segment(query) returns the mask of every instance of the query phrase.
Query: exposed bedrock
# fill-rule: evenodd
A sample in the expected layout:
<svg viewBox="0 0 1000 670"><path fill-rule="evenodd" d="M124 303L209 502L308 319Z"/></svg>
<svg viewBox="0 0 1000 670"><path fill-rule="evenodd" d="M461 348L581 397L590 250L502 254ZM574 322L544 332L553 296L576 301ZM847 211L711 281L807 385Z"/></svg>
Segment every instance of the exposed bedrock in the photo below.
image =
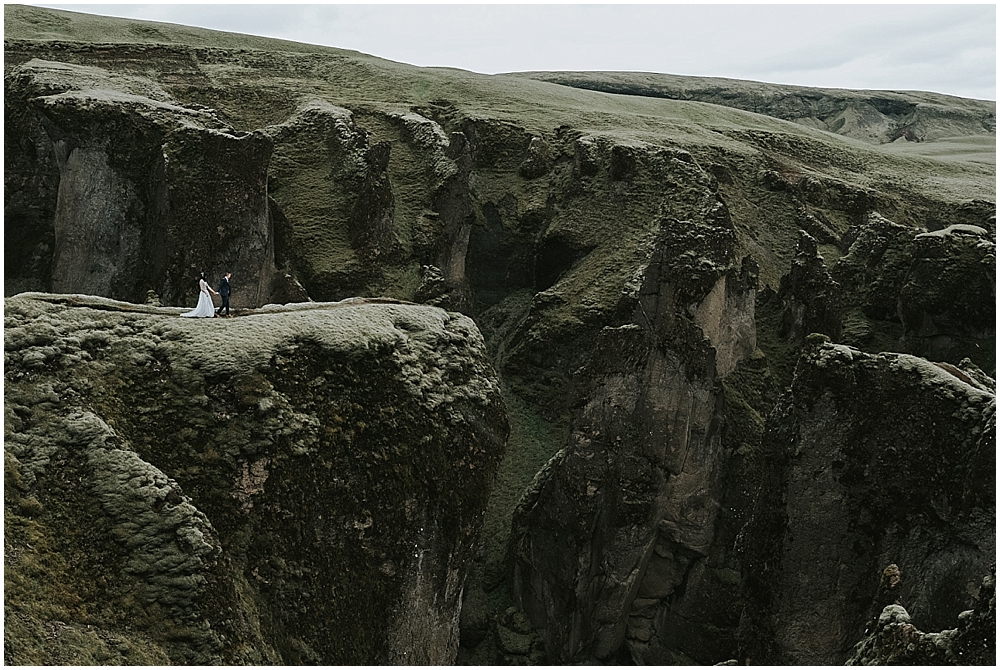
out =
<svg viewBox="0 0 1000 670"><path fill-rule="evenodd" d="M51 162L59 169L52 220L12 217L10 234L18 244L21 237L44 238L48 227L52 240L50 279L52 291L87 293L142 303L151 288L170 304L186 304L196 295L198 272L205 271L213 282L227 270L239 278L233 297L234 307L255 306L268 302L276 276L273 233L268 207L266 181L273 142L263 133L240 133L228 128L209 110L183 107L145 82L97 68L32 60L7 77L7 85L29 105L22 123L44 130L44 139L36 130L35 169L44 171Z"/></svg>
<svg viewBox="0 0 1000 670"><path fill-rule="evenodd" d="M877 213L871 213L864 221L848 229L841 239L841 245L846 253L838 261L832 270L831 274L865 316L872 319L893 320L898 318L897 309L900 293L912 263L911 248L914 238L925 230L898 224Z"/></svg>
<svg viewBox="0 0 1000 670"><path fill-rule="evenodd" d="M996 666L996 623L995 568L985 577L974 600L975 606L958 614L955 627L936 632L924 632L914 625L908 612L898 601L888 604L876 614L863 639L855 647L846 665L935 665ZM898 566L890 565L885 571L895 570L897 578L899 574Z"/></svg>
<svg viewBox="0 0 1000 670"><path fill-rule="evenodd" d="M5 6L5 291L98 292L135 303L193 305L196 271L233 270L236 307L315 300L314 309L248 308L237 319L178 324L177 311L87 298L19 297L6 328L26 335L8 348L8 422L18 456L8 455L8 555L24 562L8 583L9 641L21 658L92 662L411 663L715 663L737 658L741 612L745 634L767 646L773 602L801 603L771 584L772 574L801 574L806 591L821 580L803 543L781 571L776 503L745 525L778 441L761 446L766 420L816 331L869 352L903 350L944 361L936 369L991 389L994 375L995 174L988 104L933 95L756 90L751 82L707 83L714 95L784 117L797 103L809 128L716 104L608 95L509 76L413 67L347 51L9 5ZM916 599L900 601L924 631L929 609L946 628L966 603L945 602L954 563L919 556L952 551L976 574L968 521L948 495L918 514L904 493L883 537L866 488L902 479L894 473L850 481L832 529L859 528L874 555L843 564L863 577L843 582L846 603L868 601L876 569L899 562ZM969 424L944 418L956 396L907 406L913 383L874 375L843 399L828 433L855 429L857 446L915 415L895 431L910 454L931 434L940 453L921 454L908 468L959 457L944 435L967 439ZM458 382L473 347L464 316L412 306L328 305L355 297L425 303L475 318L496 370ZM934 104L940 113L921 144L876 147L815 130L843 119L842 133L881 142L890 122L928 121ZM501 376L511 422L511 445L492 484L501 420L472 397ZM789 425L815 431L801 401L805 374L768 429L815 453ZM843 660L863 632L825 590ZM134 497L92 493L131 474L144 483ZM392 313L383 340L353 316ZM929 491L940 483L908 476L900 490ZM148 529L151 553L123 554ZM246 348L268 351L265 363L243 364ZM802 624L804 645L830 626ZM765 494L789 486L783 464ZM459 595L462 601L460 654L454 653ZM195 590L158 598L170 584Z"/></svg>
<svg viewBox="0 0 1000 670"><path fill-rule="evenodd" d="M912 265L900 291L898 309L904 330L900 345L907 351L934 360L955 360L970 353L973 348L995 347L996 327L996 242L984 228L967 225L953 225L945 229L916 235L911 246Z"/></svg>
<svg viewBox="0 0 1000 670"><path fill-rule="evenodd" d="M457 655L459 617L465 581L477 551L483 514L507 438L506 411L479 332L469 318L428 306L357 303L268 310L228 321L178 319L181 309L144 307L93 297L24 293L5 302L5 661L14 664L130 663L321 664L451 664Z"/></svg>
<svg viewBox="0 0 1000 670"><path fill-rule="evenodd" d="M884 343L899 351L956 364L968 356L991 374L995 371L996 303L995 274L995 240L987 228L991 224L983 218L983 226L956 224L931 232L895 223L873 212L864 223L848 230L842 241L848 253L839 260L830 273L843 289L845 318L844 343L868 348L872 345L873 321L880 320L897 324L898 340ZM832 331L815 329L831 335Z"/></svg>
<svg viewBox="0 0 1000 670"><path fill-rule="evenodd" d="M778 336L801 344L809 333L823 333L836 340L840 339L842 318L840 285L830 277L822 256L818 253L816 240L805 231L799 231L799 239L790 272L782 278L777 295L783 310Z"/></svg>
<svg viewBox="0 0 1000 670"><path fill-rule="evenodd" d="M816 343L800 361L791 387L769 416L760 454L748 474L754 497L752 514L739 539L746 606L740 630L742 660L758 664L842 664L869 624L868 610L882 566L895 563L906 578L899 593L915 625L922 630L947 629L968 606L995 559L995 383L971 365L964 369L903 354L866 354L845 345Z"/></svg>
<svg viewBox="0 0 1000 670"><path fill-rule="evenodd" d="M715 643L700 651L677 639L678 623L689 616L691 628L718 620L715 612L699 618L713 572L715 525L721 491L723 400L715 381L754 349L753 298L756 288L755 268L745 264L742 273L732 268L732 232L727 219L712 222L668 221L663 222L628 324L603 329L578 380L580 399L567 445L542 469L514 516L511 546L514 596L544 640L549 663L609 662L626 659L649 664L683 662L692 656L708 663L719 650Z"/></svg>

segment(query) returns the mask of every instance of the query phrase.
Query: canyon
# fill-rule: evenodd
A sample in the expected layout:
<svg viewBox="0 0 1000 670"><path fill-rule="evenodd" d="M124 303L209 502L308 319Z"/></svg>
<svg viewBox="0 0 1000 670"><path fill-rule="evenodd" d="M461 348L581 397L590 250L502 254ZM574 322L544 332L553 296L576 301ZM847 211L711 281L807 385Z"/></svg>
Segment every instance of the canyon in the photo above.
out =
<svg viewBox="0 0 1000 670"><path fill-rule="evenodd" d="M694 664L995 663L995 103L927 93L838 91L634 73L525 73L494 75L404 65L349 51L190 28L7 4L5 11L5 662L13 664ZM214 281L232 271L234 319L180 320L196 299L199 271Z"/></svg>

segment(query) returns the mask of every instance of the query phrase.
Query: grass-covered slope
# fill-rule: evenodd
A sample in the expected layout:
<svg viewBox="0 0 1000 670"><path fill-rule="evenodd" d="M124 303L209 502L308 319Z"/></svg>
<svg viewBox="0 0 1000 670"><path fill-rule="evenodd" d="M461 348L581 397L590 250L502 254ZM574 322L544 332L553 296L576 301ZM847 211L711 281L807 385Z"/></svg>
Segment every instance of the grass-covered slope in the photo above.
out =
<svg viewBox="0 0 1000 670"><path fill-rule="evenodd" d="M790 120L800 124L877 144L934 142L952 139L973 139L981 141L996 134L995 102L969 99L923 91L858 91L771 84L731 79L628 72L525 72L518 75L584 89L637 96L707 102ZM984 152L978 160L996 162Z"/></svg>

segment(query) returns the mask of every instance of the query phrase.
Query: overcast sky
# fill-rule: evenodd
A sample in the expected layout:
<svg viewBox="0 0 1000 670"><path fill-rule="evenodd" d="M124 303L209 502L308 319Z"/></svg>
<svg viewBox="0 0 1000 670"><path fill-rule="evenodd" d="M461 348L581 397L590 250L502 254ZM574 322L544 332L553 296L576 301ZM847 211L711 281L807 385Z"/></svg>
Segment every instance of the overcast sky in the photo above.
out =
<svg viewBox="0 0 1000 670"><path fill-rule="evenodd" d="M859 89L923 90L981 99L996 99L996 4L725 4L331 4L94 4L72 3L26 3L98 14L167 22L345 48L415 65L455 67L487 74L531 70L622 70L736 78L797 85Z"/></svg>

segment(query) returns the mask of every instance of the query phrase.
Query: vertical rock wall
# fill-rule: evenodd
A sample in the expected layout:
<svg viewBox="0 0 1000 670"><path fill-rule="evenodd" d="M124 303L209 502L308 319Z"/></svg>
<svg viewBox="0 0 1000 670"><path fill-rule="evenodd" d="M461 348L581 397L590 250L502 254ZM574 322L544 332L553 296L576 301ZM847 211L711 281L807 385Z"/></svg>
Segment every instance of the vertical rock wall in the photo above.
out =
<svg viewBox="0 0 1000 670"><path fill-rule="evenodd" d="M515 515L512 545L514 597L542 633L550 662L625 661L653 664L688 662L676 635L685 615L698 622L696 602L712 590L704 579L706 570L718 567L712 552L721 495L723 399L715 381L754 349L753 302L757 282L751 263L741 273L731 268L732 236L725 217L705 222L665 220L637 297L631 323L603 329L585 368L578 375L581 398L567 445L540 474Z"/></svg>
<svg viewBox="0 0 1000 670"><path fill-rule="evenodd" d="M994 559L995 551L995 391L971 371L902 354L867 354L843 345L821 344L800 361L793 385L768 419L763 456L750 474L756 490L753 513L741 539L748 608L741 629L743 659L754 663L805 664L841 664L866 629L868 610L882 566L896 563L905 577L901 598L919 629L936 631L948 627L969 602Z"/></svg>
<svg viewBox="0 0 1000 670"><path fill-rule="evenodd" d="M27 102L27 114L44 134L37 137L40 145L28 161L42 171L50 154L59 170L51 218L35 218L29 230L21 230L21 220L13 221L16 246L51 233L50 289L56 292L100 295L141 303L152 288L169 304L195 304L198 274L204 270L213 284L228 270L234 273L233 307L251 307L267 303L283 277L275 267L273 227L268 209L267 172L274 143L263 133L238 133L219 121L211 112L177 105L163 91L149 90L149 84L97 68L30 61L7 80Z"/></svg>

